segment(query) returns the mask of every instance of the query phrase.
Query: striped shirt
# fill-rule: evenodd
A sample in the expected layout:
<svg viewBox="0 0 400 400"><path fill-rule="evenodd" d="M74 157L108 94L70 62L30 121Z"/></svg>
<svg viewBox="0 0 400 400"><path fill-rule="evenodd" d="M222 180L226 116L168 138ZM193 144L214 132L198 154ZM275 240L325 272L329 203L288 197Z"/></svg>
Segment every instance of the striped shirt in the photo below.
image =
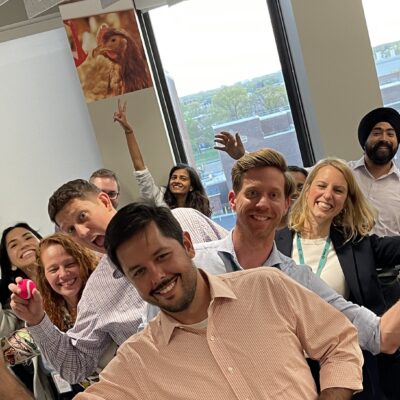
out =
<svg viewBox="0 0 400 400"><path fill-rule="evenodd" d="M144 331L130 338L119 350L117 355L101 374L100 382L90 387L75 399L99 400L104 399L112 400L135 399L207 400L211 399L226 400L238 399L243 400L291 400L318 399L314 381L304 357L304 350L313 358L320 360L321 368L321 389L332 388L346 388L360 391L362 387L362 356L358 345L356 330L344 316L313 293L298 284L277 269L258 268L216 276L203 273L210 285L211 301L208 310L207 328L197 328L184 326L166 314L162 312L148 324Z"/></svg>
<svg viewBox="0 0 400 400"><path fill-rule="evenodd" d="M137 331L138 327L142 321L141 317L144 307L144 302L140 297L135 289L110 260L104 255L99 264L88 280L78 305L78 312L74 327L64 333L54 326L46 315L38 325L28 327L29 331L41 350L42 355L64 379L71 383L76 383L91 375L96 369L103 354L107 352L110 346L120 345L128 338Z"/></svg>

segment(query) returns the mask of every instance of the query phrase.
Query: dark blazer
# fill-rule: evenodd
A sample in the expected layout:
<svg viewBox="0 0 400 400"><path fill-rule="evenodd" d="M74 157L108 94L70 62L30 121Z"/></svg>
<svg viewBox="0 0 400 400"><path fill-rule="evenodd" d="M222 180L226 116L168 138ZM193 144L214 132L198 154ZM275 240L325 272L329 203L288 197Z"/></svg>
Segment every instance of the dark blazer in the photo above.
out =
<svg viewBox="0 0 400 400"><path fill-rule="evenodd" d="M393 267L400 264L400 236L390 237L380 237L375 235L360 237L353 241L345 242L342 229L332 226L330 232L330 236L350 291L350 300L360 305L362 305L374 311L377 315L381 315L385 310L386 305L381 290L377 275L376 268ZM275 240L277 247L284 255L291 257L294 232L291 232L287 227L276 232Z"/></svg>
<svg viewBox="0 0 400 400"><path fill-rule="evenodd" d="M350 300L371 310L380 316L385 311L386 307L377 275L376 268L389 268L400 264L400 236L390 237L381 237L374 235L357 238L353 241L345 242L342 230L331 225L330 236L340 264L350 291ZM364 356L363 377L364 391L353 396L353 400L367 400L400 399L400 385L398 377L400 372L400 355L397 351L394 355L379 354L376 358L367 352L363 352ZM294 233L287 228L285 228L276 232L275 241L278 249L285 255L291 257L293 244L293 237ZM315 377L318 369L315 365L310 365ZM385 392L386 398L381 391Z"/></svg>

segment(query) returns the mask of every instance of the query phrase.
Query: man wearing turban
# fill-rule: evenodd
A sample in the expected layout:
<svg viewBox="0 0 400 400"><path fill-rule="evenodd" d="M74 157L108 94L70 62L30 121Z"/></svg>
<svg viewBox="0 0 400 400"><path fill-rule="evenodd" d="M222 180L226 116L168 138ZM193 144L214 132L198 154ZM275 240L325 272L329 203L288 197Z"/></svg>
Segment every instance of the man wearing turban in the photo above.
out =
<svg viewBox="0 0 400 400"><path fill-rule="evenodd" d="M359 184L362 190L366 196L375 207L378 213L375 227L373 232L381 236L385 235L387 236L400 235L400 172L393 161L399 146L400 134L400 115L395 109L387 107L382 107L373 110L366 114L361 120L358 129L358 138L361 146L364 150L364 155L360 160L354 161L350 161L349 165L353 170Z"/></svg>

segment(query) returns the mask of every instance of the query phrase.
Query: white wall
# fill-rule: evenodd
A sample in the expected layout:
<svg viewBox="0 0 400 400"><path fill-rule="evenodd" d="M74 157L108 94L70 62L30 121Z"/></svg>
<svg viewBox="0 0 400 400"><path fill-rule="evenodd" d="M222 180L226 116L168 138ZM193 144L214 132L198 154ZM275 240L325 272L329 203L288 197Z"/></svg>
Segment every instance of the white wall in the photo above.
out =
<svg viewBox="0 0 400 400"><path fill-rule="evenodd" d="M103 165L91 122L74 67L64 29L60 29L0 43L0 140L1 180L2 194L0 198L0 227L3 228L17 221L26 221L45 233L49 233L53 228L47 215L47 204L49 197L57 187L71 179L86 177L94 170Z"/></svg>
<svg viewBox="0 0 400 400"><path fill-rule="evenodd" d="M32 25L0 28L0 85L2 92L0 100L0 180L2 185L0 229L16 221L26 220L46 234L52 227L47 216L47 201L52 192L61 184L70 179L87 176L96 168L103 166L114 170L122 177L123 204L135 197L137 193L131 165L123 136L111 119L116 103L115 98L90 104L88 109L83 99L63 29L54 35L50 32L40 44L40 36L23 38L20 42L9 40L62 26L61 20L56 17ZM294 53L307 114L310 124L313 143L318 159L327 155L336 155L348 159L359 157L362 152L357 142L356 129L361 116L369 110L380 105L381 101L361 0L283 0L291 44ZM127 95L129 102L128 115L136 130L145 158L158 183L165 184L169 168L174 162L154 88ZM13 22L24 19L16 1L12 0L1 8L0 26L8 23L8 18L3 11L8 11ZM22 53L17 59L17 46Z"/></svg>
<svg viewBox="0 0 400 400"><path fill-rule="evenodd" d="M382 106L382 100L361 0L281 0L288 31L290 44L293 51L294 61L305 110L310 129L311 138L317 160L327 156L337 156L348 160L360 158L363 152L357 138L357 128L360 120L371 109Z"/></svg>

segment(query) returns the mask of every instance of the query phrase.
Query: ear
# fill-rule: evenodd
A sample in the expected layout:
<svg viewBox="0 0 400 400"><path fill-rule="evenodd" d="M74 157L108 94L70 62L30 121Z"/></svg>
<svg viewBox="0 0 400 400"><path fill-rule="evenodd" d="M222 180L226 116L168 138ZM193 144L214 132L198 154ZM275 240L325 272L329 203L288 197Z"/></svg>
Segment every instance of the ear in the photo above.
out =
<svg viewBox="0 0 400 400"><path fill-rule="evenodd" d="M235 210L236 206L236 196L234 192L232 191L231 190L228 194L228 199L230 206L233 211L237 211Z"/></svg>
<svg viewBox="0 0 400 400"><path fill-rule="evenodd" d="M108 210L112 210L114 209L111 201L106 193L102 192L100 192L97 196L97 200L104 205L107 209Z"/></svg>
<svg viewBox="0 0 400 400"><path fill-rule="evenodd" d="M183 231L183 245L185 249L187 254L190 258L194 258L195 254L195 252L191 238L189 233L185 231L184 233Z"/></svg>

